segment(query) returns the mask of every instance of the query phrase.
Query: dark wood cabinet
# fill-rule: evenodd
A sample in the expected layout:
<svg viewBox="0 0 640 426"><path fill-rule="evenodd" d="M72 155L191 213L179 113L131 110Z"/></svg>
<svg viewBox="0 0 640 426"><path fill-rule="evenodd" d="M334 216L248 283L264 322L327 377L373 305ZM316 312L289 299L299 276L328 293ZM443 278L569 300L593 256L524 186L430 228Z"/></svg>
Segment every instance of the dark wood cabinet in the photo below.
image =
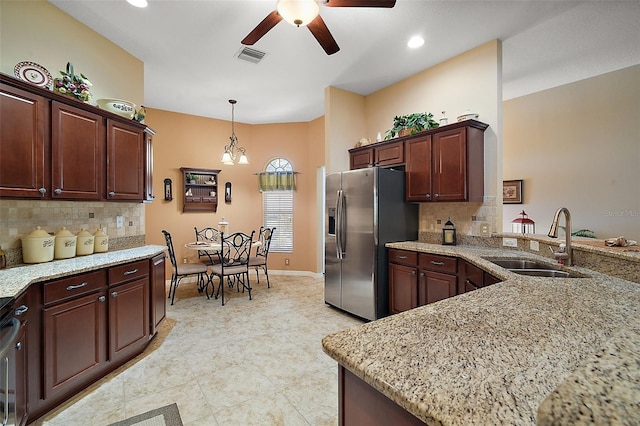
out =
<svg viewBox="0 0 640 426"><path fill-rule="evenodd" d="M404 144L403 140L398 142L390 142L378 147L374 148L374 165L382 167L396 166L405 163L404 150Z"/></svg>
<svg viewBox="0 0 640 426"><path fill-rule="evenodd" d="M431 201L432 183L432 172L431 168L432 160L431 135L425 135L421 137L411 139L406 142L406 157L405 174L406 182L405 197L407 201L415 202L416 201Z"/></svg>
<svg viewBox="0 0 640 426"><path fill-rule="evenodd" d="M374 164L374 152L373 148L359 148L350 152L350 170L365 168L370 167Z"/></svg>
<svg viewBox="0 0 640 426"><path fill-rule="evenodd" d="M108 200L121 200L140 201L144 199L144 165L145 161L143 132L136 126L108 119L107 124L107 181L106 192Z"/></svg>
<svg viewBox="0 0 640 426"><path fill-rule="evenodd" d="M152 202L155 198L153 186L153 137L155 136L156 132L147 126L144 130L144 153L145 157L144 168L144 193L143 202Z"/></svg>
<svg viewBox="0 0 640 426"><path fill-rule="evenodd" d="M471 291L500 282L500 279L492 275L478 267L466 261L461 260L461 272L458 284L458 294L462 294Z"/></svg>
<svg viewBox="0 0 640 426"><path fill-rule="evenodd" d="M164 252L150 259L150 335L152 336L156 334L159 326L166 316L166 305L167 301L166 288L166 271L165 267L166 259Z"/></svg>
<svg viewBox="0 0 640 426"><path fill-rule="evenodd" d="M13 78L0 73L0 115L2 122L0 129L0 197L75 200L104 200L149 201L153 199L152 175L152 137L155 133L140 123Z"/></svg>
<svg viewBox="0 0 640 426"><path fill-rule="evenodd" d="M117 363L122 360L128 359L133 355L140 352L148 342L149 336L149 279L145 277L122 284L109 287L109 361Z"/></svg>
<svg viewBox="0 0 640 426"><path fill-rule="evenodd" d="M0 130L0 197L42 198L50 188L50 158L49 145L44 143L49 140L49 105L47 100L41 96L0 82L0 115L2 122Z"/></svg>
<svg viewBox="0 0 640 426"><path fill-rule="evenodd" d="M106 300L104 291L99 291L44 308L43 313L43 325L44 387L43 398L49 404L64 399L70 393L84 386L99 376L106 360ZM67 287L83 284L75 284L73 279L64 279L52 284ZM82 277L84 283L97 278L95 275L90 277Z"/></svg>
<svg viewBox="0 0 640 426"><path fill-rule="evenodd" d="M390 313L394 314L452 297L457 294L458 276L458 259L454 257L414 252L406 250L389 249L389 265Z"/></svg>
<svg viewBox="0 0 640 426"><path fill-rule="evenodd" d="M218 203L219 194L218 185L218 175L221 170L207 169L199 169L182 167L183 179L184 184L183 189L183 212L216 212Z"/></svg>
<svg viewBox="0 0 640 426"><path fill-rule="evenodd" d="M100 115L69 105L54 101L52 105L52 133L51 137L52 161L52 198L67 199L98 200L104 198L104 167L105 137L104 120Z"/></svg>

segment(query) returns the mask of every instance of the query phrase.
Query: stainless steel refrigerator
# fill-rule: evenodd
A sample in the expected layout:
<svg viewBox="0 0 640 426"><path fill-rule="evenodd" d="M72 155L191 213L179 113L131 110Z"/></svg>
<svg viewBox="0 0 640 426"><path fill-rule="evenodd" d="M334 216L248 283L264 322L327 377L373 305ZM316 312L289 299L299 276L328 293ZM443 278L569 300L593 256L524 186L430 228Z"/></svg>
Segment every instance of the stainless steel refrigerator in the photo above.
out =
<svg viewBox="0 0 640 426"><path fill-rule="evenodd" d="M405 172L375 167L330 174L326 176L325 237L325 303L365 319L373 320L389 315L388 258L385 243L418 239L418 205L405 202Z"/></svg>

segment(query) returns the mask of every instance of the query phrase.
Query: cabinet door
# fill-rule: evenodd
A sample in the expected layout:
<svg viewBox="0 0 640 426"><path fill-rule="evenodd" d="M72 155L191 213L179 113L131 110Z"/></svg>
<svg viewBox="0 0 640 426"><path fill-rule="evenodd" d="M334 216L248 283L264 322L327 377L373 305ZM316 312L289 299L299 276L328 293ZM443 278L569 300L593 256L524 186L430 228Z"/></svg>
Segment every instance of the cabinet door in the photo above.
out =
<svg viewBox="0 0 640 426"><path fill-rule="evenodd" d="M138 353L147 344L149 335L149 281L148 276L137 280L109 288L109 362L116 362Z"/></svg>
<svg viewBox="0 0 640 426"><path fill-rule="evenodd" d="M103 198L105 135L103 118L99 115L54 101L52 105L52 198L72 199L99 200Z"/></svg>
<svg viewBox="0 0 640 426"><path fill-rule="evenodd" d="M431 134L420 138L407 140L405 149L406 163L405 167L406 175L406 201L431 201L432 197L431 158Z"/></svg>
<svg viewBox="0 0 640 426"><path fill-rule="evenodd" d="M419 305L430 304L456 295L457 289L457 277L458 276L429 271L420 271L419 301Z"/></svg>
<svg viewBox="0 0 640 426"><path fill-rule="evenodd" d="M374 164L373 152L373 148L370 148L350 153L350 170L365 168L370 167Z"/></svg>
<svg viewBox="0 0 640 426"><path fill-rule="evenodd" d="M142 201L144 196L144 176L143 172L145 157L143 153L143 132L136 127L112 120L107 120L107 200L131 200Z"/></svg>
<svg viewBox="0 0 640 426"><path fill-rule="evenodd" d="M98 376L106 359L106 315L105 298L103 293L96 293L43 309L43 323L44 389L44 399L64 397L70 391L90 382Z"/></svg>
<svg viewBox="0 0 640 426"><path fill-rule="evenodd" d="M375 148L375 160L374 165L384 167L399 165L404 164L404 142L395 142L397 143L386 144L381 147Z"/></svg>
<svg viewBox="0 0 640 426"><path fill-rule="evenodd" d="M466 292L475 290L484 286L483 274L484 272L483 270L465 261L461 261L462 263L462 274L460 278L458 293L461 294Z"/></svg>
<svg viewBox="0 0 640 426"><path fill-rule="evenodd" d="M47 129L49 121L45 115L48 111L48 103L43 97L0 83L0 115L2 122L0 129L0 197L43 198L49 189L49 163L45 140L48 135Z"/></svg>
<svg viewBox="0 0 640 426"><path fill-rule="evenodd" d="M144 131L144 152L145 156L144 171L144 195L143 202L152 202L155 198L153 187L153 137L156 133L148 127Z"/></svg>
<svg viewBox="0 0 640 426"><path fill-rule="evenodd" d="M150 325L151 329L150 334L155 335L160 324L164 319L166 315L166 305L167 301L166 290L166 275L165 264L166 262L164 253L153 257L150 261L150 282L151 320Z"/></svg>
<svg viewBox="0 0 640 426"><path fill-rule="evenodd" d="M465 201L468 199L467 184L467 165L466 132L465 128L460 128L433 134L433 156L432 167L433 171L432 175L433 179L432 186L433 193L432 196L435 201Z"/></svg>
<svg viewBox="0 0 640 426"><path fill-rule="evenodd" d="M389 309L392 314L402 312L414 308L418 306L418 291L417 268L389 263L389 270L390 305Z"/></svg>

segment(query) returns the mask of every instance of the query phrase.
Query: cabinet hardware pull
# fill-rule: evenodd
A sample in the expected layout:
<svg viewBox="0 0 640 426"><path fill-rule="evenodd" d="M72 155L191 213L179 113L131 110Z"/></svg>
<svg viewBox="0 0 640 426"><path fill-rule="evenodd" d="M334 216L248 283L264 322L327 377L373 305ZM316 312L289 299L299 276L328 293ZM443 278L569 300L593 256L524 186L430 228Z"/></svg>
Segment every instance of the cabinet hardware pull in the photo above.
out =
<svg viewBox="0 0 640 426"><path fill-rule="evenodd" d="M439 194L437 193L435 194L434 195L435 198L439 198Z"/></svg>
<svg viewBox="0 0 640 426"><path fill-rule="evenodd" d="M471 281L468 278L467 280L466 278L465 283L473 287L474 290L476 290L480 288L480 287L476 285Z"/></svg>
<svg viewBox="0 0 640 426"><path fill-rule="evenodd" d="M412 275L416 275L416 271L414 269L412 272Z"/></svg>
<svg viewBox="0 0 640 426"><path fill-rule="evenodd" d="M81 284L77 285L71 285L66 288L67 291L69 291L84 287L88 285L88 282L82 282Z"/></svg>
<svg viewBox="0 0 640 426"><path fill-rule="evenodd" d="M137 267L136 269L130 271L126 271L125 270L124 275L129 275L134 274L138 272L138 271Z"/></svg>
<svg viewBox="0 0 640 426"><path fill-rule="evenodd" d="M440 266L444 266L446 264L443 262L432 261L434 260L430 261L431 264Z"/></svg>
<svg viewBox="0 0 640 426"><path fill-rule="evenodd" d="M432 198L431 197L431 196L428 192L426 195L427 200L428 199Z"/></svg>
<svg viewBox="0 0 640 426"><path fill-rule="evenodd" d="M45 190L47 189L42 187L38 189L39 193L41 193L43 195L45 194L47 190Z"/></svg>
<svg viewBox="0 0 640 426"><path fill-rule="evenodd" d="M424 277L425 275L422 271L420 274L420 277Z"/></svg>
<svg viewBox="0 0 640 426"><path fill-rule="evenodd" d="M114 291L114 292L111 293L111 296L114 298L116 298L118 294L118 293Z"/></svg>
<svg viewBox="0 0 640 426"><path fill-rule="evenodd" d="M111 191L108 193L109 197L113 197L115 196L115 192L113 191Z"/></svg>
<svg viewBox="0 0 640 426"><path fill-rule="evenodd" d="M400 259L407 259L408 257L409 256L405 256L397 255L397 258Z"/></svg>
<svg viewBox="0 0 640 426"><path fill-rule="evenodd" d="M97 299L101 302L104 302L106 300L105 296L101 296Z"/></svg>
<svg viewBox="0 0 640 426"><path fill-rule="evenodd" d="M54 192L56 195L60 195L62 192L63 191L59 188L56 188L54 191Z"/></svg>
<svg viewBox="0 0 640 426"><path fill-rule="evenodd" d="M163 258L159 260L158 259L155 263L154 261L154 266L156 266L164 262L164 258Z"/></svg>
<svg viewBox="0 0 640 426"><path fill-rule="evenodd" d="M21 305L21 306L15 309L15 315L18 316L22 315L28 311L28 307L25 305Z"/></svg>
<svg viewBox="0 0 640 426"><path fill-rule="evenodd" d="M22 345L21 342L19 342L15 345L15 349L19 351L22 349Z"/></svg>

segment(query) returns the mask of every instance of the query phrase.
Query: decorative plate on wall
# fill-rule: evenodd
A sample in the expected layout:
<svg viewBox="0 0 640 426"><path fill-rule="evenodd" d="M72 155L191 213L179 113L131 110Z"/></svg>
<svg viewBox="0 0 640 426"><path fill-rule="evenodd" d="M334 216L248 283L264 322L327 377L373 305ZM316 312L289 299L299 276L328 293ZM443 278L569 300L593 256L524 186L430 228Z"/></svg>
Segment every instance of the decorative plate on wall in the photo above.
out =
<svg viewBox="0 0 640 426"><path fill-rule="evenodd" d="M34 62L26 61L21 61L14 68L14 72L15 76L23 80L40 87L45 88L50 90L52 85L53 79L50 73L46 68Z"/></svg>

